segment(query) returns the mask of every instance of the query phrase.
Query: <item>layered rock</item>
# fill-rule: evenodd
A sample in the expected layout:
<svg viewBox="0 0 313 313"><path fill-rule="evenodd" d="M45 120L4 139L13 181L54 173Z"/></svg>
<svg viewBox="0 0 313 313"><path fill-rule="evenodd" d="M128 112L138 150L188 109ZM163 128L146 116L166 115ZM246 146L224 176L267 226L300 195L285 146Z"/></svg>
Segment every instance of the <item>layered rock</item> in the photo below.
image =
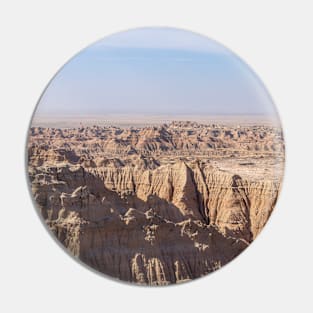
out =
<svg viewBox="0 0 313 313"><path fill-rule="evenodd" d="M230 261L249 245L259 233L268 219L276 202L280 187L281 173L283 162L283 143L280 131L267 127L237 128L231 129L187 123L174 122L160 127L120 129L115 127L92 127L76 129L57 129L31 128L28 153L29 161L29 175L33 194L43 217L51 230L70 251L88 265L104 273L123 280L144 284L161 285L180 282L199 277L215 270ZM234 171L220 169L217 164L236 161L236 155L240 155L240 161ZM249 166L260 163L263 180L256 176Z"/></svg>

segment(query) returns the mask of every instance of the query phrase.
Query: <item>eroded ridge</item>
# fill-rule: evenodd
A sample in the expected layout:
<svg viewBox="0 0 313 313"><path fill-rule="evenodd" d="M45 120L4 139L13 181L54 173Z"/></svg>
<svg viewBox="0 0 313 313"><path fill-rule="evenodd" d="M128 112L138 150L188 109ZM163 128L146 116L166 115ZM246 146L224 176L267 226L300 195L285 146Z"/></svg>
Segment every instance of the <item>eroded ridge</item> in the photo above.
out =
<svg viewBox="0 0 313 313"><path fill-rule="evenodd" d="M115 126L106 127L54 128L31 127L28 148L29 174L33 196L46 223L59 240L76 256L96 270L120 279L141 284L162 285L181 282L202 276L219 268L234 258L252 242L266 223L275 205L280 188L284 163L284 146L281 128L260 125L248 126L205 125L194 122L175 121L161 126L120 128Z"/></svg>

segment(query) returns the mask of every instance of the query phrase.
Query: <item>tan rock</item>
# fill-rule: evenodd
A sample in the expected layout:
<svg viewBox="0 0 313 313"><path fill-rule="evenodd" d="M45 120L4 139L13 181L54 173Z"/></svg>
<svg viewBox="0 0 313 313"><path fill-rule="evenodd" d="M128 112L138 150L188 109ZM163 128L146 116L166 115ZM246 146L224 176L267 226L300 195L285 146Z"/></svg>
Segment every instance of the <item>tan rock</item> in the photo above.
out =
<svg viewBox="0 0 313 313"><path fill-rule="evenodd" d="M264 126L227 127L220 125L203 125L192 122L173 122L167 125L140 128L90 127L73 129L31 128L30 132L28 154L29 175L33 196L44 219L55 236L76 256L89 265L101 272L120 279L140 284L163 285L182 282L205 275L219 268L230 261L242 251L254 240L266 223L275 205L280 189L284 159L284 146L281 130L274 127Z"/></svg>

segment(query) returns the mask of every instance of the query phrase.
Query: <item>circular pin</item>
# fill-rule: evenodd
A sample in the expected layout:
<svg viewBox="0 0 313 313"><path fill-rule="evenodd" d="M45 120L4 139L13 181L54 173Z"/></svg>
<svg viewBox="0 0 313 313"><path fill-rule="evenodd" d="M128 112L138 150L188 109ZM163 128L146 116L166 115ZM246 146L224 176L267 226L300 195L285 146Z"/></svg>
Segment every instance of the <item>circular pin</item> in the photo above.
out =
<svg viewBox="0 0 313 313"><path fill-rule="evenodd" d="M39 100L30 125L27 148L29 184L36 208L50 232L71 254L92 269L123 281L144 285L165 285L186 282L213 272L229 262L247 248L259 234L273 211L281 186L284 168L284 140L278 113L265 87L249 67L228 49L214 41L192 32L179 29L151 27L135 29L115 34L97 42L84 49L63 66L50 82Z"/></svg>

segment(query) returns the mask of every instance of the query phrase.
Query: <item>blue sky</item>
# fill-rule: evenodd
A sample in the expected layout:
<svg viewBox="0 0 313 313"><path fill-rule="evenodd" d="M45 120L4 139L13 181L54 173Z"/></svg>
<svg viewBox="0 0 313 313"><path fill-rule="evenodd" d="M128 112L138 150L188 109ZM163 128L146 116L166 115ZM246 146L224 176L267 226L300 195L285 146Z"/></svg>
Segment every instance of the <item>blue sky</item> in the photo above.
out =
<svg viewBox="0 0 313 313"><path fill-rule="evenodd" d="M263 86L247 66L228 50L217 43L207 38L191 32L169 28L142 28L119 33L105 38L85 49L73 58L61 69L50 83L40 100L35 114L42 116L53 115L70 115L119 114L192 115L217 115L233 114L237 115L252 114L276 116L276 111L268 94Z"/></svg>

